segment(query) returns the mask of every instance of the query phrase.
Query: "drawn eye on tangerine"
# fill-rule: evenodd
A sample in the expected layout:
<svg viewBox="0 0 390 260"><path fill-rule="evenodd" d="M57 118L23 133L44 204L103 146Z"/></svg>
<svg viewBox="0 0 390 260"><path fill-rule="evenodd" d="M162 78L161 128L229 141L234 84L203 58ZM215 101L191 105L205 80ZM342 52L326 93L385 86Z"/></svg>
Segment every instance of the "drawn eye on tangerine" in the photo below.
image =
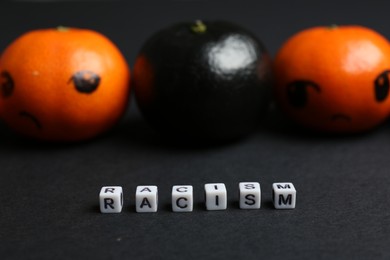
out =
<svg viewBox="0 0 390 260"><path fill-rule="evenodd" d="M10 97L13 93L14 87L14 82L9 72L5 71L2 71L0 75L1 77L0 85L1 87L1 93L4 98Z"/></svg>
<svg viewBox="0 0 390 260"><path fill-rule="evenodd" d="M68 83L74 82L73 83L77 91L81 93L89 94L97 90L101 80L99 75L91 71L85 70L82 71L77 72L69 79Z"/></svg>
<svg viewBox="0 0 390 260"><path fill-rule="evenodd" d="M388 97L390 85L389 74L390 74L390 70L386 70L383 72L375 79L374 84L375 93L375 97L378 102L382 102Z"/></svg>
<svg viewBox="0 0 390 260"><path fill-rule="evenodd" d="M315 83L311 81L305 80L298 80L292 82L287 85L287 96L290 103L293 107L300 108L305 107L307 103L309 98L308 95L308 88L313 88L316 92L320 93L321 91L320 87Z"/></svg>

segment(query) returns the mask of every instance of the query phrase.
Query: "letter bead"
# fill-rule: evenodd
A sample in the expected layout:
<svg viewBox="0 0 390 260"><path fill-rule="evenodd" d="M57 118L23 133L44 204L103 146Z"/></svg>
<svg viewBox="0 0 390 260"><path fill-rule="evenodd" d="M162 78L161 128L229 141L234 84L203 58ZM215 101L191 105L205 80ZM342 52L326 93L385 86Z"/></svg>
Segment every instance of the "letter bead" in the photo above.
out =
<svg viewBox="0 0 390 260"><path fill-rule="evenodd" d="M136 193L136 211L140 213L147 212L157 212L158 206L158 191L157 186L137 186Z"/></svg>
<svg viewBox="0 0 390 260"><path fill-rule="evenodd" d="M121 186L106 186L102 187L99 195L100 209L101 213L119 213L122 211L123 203L123 191Z"/></svg>
<svg viewBox="0 0 390 260"><path fill-rule="evenodd" d="M257 182L240 182L239 185L239 192L240 194L239 205L241 209L259 209L261 206L261 191L260 184Z"/></svg>
<svg viewBox="0 0 390 260"><path fill-rule="evenodd" d="M172 211L175 212L192 212L193 210L193 187L190 185L176 185L172 187Z"/></svg>
<svg viewBox="0 0 390 260"><path fill-rule="evenodd" d="M210 184L205 184L206 209L209 210L225 210L227 207L227 191L224 183L212 183Z"/></svg>
<svg viewBox="0 0 390 260"><path fill-rule="evenodd" d="M274 206L277 209L294 209L296 204L296 190L293 184L289 182L283 182L281 183L273 183L272 188L273 186L273 192L272 194Z"/></svg>

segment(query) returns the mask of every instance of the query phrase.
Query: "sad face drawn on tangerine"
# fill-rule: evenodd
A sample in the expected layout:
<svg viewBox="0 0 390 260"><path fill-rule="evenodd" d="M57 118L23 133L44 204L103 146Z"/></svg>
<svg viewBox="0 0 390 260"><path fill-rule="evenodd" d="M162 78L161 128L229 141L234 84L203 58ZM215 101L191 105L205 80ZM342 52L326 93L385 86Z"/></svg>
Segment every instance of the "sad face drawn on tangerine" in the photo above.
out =
<svg viewBox="0 0 390 260"><path fill-rule="evenodd" d="M78 71L69 79L68 84L73 84L76 90L82 93L88 94L94 92L98 88L100 81L100 76L90 71ZM4 98L11 98L14 88L14 82L11 75L6 70L0 73L2 78L0 86L1 86L1 93ZM21 118L29 120L35 125L37 129L42 129L42 125L38 117L31 113L25 110L22 110L18 113Z"/></svg>
<svg viewBox="0 0 390 260"><path fill-rule="evenodd" d="M315 90L313 95L321 95L321 87L314 82L306 80L297 80L287 85L287 93L288 101L292 107L299 109L303 109L308 105L309 101L309 89ZM390 83L389 78L390 70L384 70L374 81L373 79L372 90L367 87L367 95L371 91L373 91L375 95L375 102L380 103L385 101L389 94ZM351 115L338 112L330 115L329 118L330 121L336 121L340 120L343 121L350 122L352 119Z"/></svg>
<svg viewBox="0 0 390 260"><path fill-rule="evenodd" d="M275 89L276 98L281 108L294 120L302 125L322 131L331 132L359 132L369 130L383 122L388 116L390 112L389 90L390 86L390 46L384 37L369 29L357 26L344 26L335 28L318 27L305 30L291 37L282 47L276 56L275 63L276 84Z"/></svg>
<svg viewBox="0 0 390 260"><path fill-rule="evenodd" d="M9 45L0 58L0 110L2 114L2 119L13 129L21 133L35 138L54 141L76 141L91 138L105 131L114 125L122 116L127 106L129 91L130 74L126 61L115 45L104 36L96 32L89 30L70 28L66 30L47 29L31 31L21 36Z"/></svg>

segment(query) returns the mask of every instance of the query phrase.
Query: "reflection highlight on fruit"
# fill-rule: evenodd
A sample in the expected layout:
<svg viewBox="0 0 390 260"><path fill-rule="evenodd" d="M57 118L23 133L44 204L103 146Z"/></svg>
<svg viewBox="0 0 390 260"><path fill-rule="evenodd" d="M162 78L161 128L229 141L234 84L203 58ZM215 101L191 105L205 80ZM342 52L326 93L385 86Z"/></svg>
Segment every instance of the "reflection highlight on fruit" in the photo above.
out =
<svg viewBox="0 0 390 260"><path fill-rule="evenodd" d="M209 66L224 74L228 74L236 72L237 70L241 70L254 65L252 64L256 64L256 52L253 47L250 43L250 39L246 39L239 35L231 35L216 44L210 44L209 48L208 53Z"/></svg>

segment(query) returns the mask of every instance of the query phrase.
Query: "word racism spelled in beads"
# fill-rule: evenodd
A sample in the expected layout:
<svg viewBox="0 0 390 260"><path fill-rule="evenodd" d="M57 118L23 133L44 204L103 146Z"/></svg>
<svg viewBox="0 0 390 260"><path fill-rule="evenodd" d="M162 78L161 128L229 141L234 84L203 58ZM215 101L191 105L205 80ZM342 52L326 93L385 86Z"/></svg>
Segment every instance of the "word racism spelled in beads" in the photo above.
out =
<svg viewBox="0 0 390 260"><path fill-rule="evenodd" d="M123 190L121 186L102 186L99 196L100 210L103 213L121 213L123 206ZM275 209L294 209L296 204L296 190L293 184L289 182L272 183L272 197ZM137 186L135 196L136 212L157 212L158 208L158 186L147 185L145 186ZM239 205L241 209L259 209L261 206L261 191L259 182L239 182ZM227 191L224 183L210 183L204 185L205 195L205 205L207 210L227 210ZM190 185L176 185L172 187L172 212L193 212L193 187Z"/></svg>

